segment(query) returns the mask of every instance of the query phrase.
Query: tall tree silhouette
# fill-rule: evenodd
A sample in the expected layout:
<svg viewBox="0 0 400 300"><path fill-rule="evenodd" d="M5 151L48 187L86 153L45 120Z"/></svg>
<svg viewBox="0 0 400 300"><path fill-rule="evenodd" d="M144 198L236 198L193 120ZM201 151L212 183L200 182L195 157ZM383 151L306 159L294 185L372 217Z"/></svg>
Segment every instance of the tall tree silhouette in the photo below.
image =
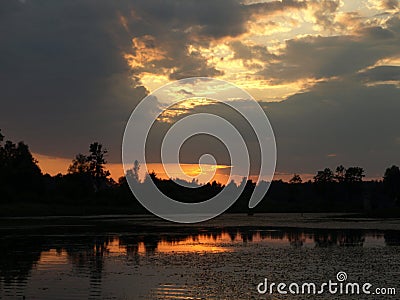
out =
<svg viewBox="0 0 400 300"><path fill-rule="evenodd" d="M360 167L349 167L345 172L345 181L349 183L354 183L361 182L363 178L364 176L365 178L364 169Z"/></svg>
<svg viewBox="0 0 400 300"><path fill-rule="evenodd" d="M329 183L334 181L334 175L331 169L327 168L326 168L322 171L318 171L316 175L314 177L314 182L317 183Z"/></svg>
<svg viewBox="0 0 400 300"><path fill-rule="evenodd" d="M336 180L340 183L344 182L345 180L345 175L347 170L346 169L343 165L341 165L337 167L335 172L335 176L334 176Z"/></svg>
<svg viewBox="0 0 400 300"><path fill-rule="evenodd" d="M400 202L400 170L398 166L393 165L392 167L386 169L383 179L384 186L386 191L390 197L396 201L399 206Z"/></svg>
<svg viewBox="0 0 400 300"><path fill-rule="evenodd" d="M90 144L89 150L90 154L87 158L89 164L89 168L91 175L98 181L104 180L111 175L109 171L105 169L105 165L107 162L105 158L108 152L106 149L103 149L103 146L97 142L93 142L95 143Z"/></svg>
<svg viewBox="0 0 400 300"><path fill-rule="evenodd" d="M6 197L2 198L4 199L9 198L10 199L14 197L18 198L18 196L23 197L30 195L34 198L37 193L42 191L43 186L42 183L42 174L37 162L33 157L27 145L22 142L15 144L10 141L6 141L5 144L0 146L0 189ZM0 136L0 142L4 139L3 135Z"/></svg>
<svg viewBox="0 0 400 300"><path fill-rule="evenodd" d="M135 184L140 182L139 179L140 164L136 159L132 168L132 169L127 170L126 175L127 179L128 177L130 181L130 183L135 183Z"/></svg>
<svg viewBox="0 0 400 300"><path fill-rule="evenodd" d="M99 142L95 142L89 145L89 155L78 154L72 162L68 169L68 173L72 175L78 175L84 179L90 178L95 192L107 186L111 181L110 177L110 172L104 168L107 162L105 158L108 152Z"/></svg>
<svg viewBox="0 0 400 300"><path fill-rule="evenodd" d="M82 154L77 154L75 158L72 162L68 169L68 173L73 174L88 174L90 171L90 166L88 161L88 157Z"/></svg>

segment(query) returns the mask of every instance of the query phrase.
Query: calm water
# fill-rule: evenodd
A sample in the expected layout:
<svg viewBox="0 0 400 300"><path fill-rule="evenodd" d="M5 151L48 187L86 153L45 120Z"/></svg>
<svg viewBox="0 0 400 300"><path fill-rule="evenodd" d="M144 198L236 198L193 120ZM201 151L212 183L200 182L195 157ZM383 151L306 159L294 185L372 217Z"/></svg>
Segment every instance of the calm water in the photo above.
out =
<svg viewBox="0 0 400 300"><path fill-rule="evenodd" d="M347 272L350 281L369 282L380 287L395 287L400 293L400 232L396 228L398 223L391 223L388 229L374 229L353 220L347 220L338 228L334 228L338 221L320 222L308 218L303 225L310 228L299 227L298 220L295 227L283 227L284 218L265 226L265 220L268 216L254 217L250 226L244 216L233 216L228 219L220 218L208 224L184 226L161 222L151 218L134 219L125 217L9 219L0 221L0 299L253 299L305 299L300 296L260 296L256 289L257 284L265 279L276 282L299 282L312 281L317 283L335 279L339 271ZM398 295L378 298L357 296L352 299L400 299ZM337 296L322 295L318 299L349 299L351 296ZM319 297L311 296L307 299L314 299ZM353 229L346 229L344 225Z"/></svg>

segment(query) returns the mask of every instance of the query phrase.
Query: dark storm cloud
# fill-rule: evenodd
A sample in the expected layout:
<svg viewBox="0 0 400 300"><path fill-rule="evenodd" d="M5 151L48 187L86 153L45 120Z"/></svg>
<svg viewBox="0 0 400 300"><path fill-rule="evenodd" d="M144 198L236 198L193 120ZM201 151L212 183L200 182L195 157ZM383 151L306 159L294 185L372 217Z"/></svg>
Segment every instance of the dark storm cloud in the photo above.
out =
<svg viewBox="0 0 400 300"><path fill-rule="evenodd" d="M157 74L168 74L170 79L178 79L195 76L213 76L222 75L221 71L208 63L207 58L202 56L198 51L189 49L189 45L197 47L208 47L210 43L228 37L237 37L246 32L248 20L257 15L267 15L287 9L298 9L306 7L305 2L291 1L275 1L264 3L248 4L246 5L237 0L217 1L210 0L204 1L191 0L183 1L172 1L152 0L150 1L139 1L133 5L132 11L124 14L130 31L139 38L147 35L153 37L155 42L152 46L165 52L165 57L153 60L142 67L135 68L136 72L147 72ZM133 18L128 15L140 16Z"/></svg>
<svg viewBox="0 0 400 300"><path fill-rule="evenodd" d="M134 106L146 93L145 88L141 86L137 76L146 71L157 75L167 73L171 79L195 76L213 76L222 74L197 51L188 51L188 45L208 46L211 41L229 36L236 37L246 32L246 23L252 14L266 14L289 7L304 6L294 1L274 1L266 4L244 5L235 0L219 1L126 1L69 1L5 0L0 3L0 26L1 36L0 59L0 86L2 105L0 115L2 131L14 139L22 139L29 143L34 151L46 154L70 157L77 151L83 151L92 139L99 139L112 149L111 160L118 160L121 138L125 122ZM135 55L138 49L132 48L132 38L140 39L144 36L151 36L154 42L150 47L163 50L165 56L141 68L130 69L122 55L126 53Z"/></svg>
<svg viewBox="0 0 400 300"><path fill-rule="evenodd" d="M70 157L78 151L86 151L89 142L98 139L114 150L112 159L119 157L119 140L122 135L123 125L134 103L145 94L145 89L141 87L133 88L129 69L121 54L125 47L130 47L130 38L123 31L116 16L116 9L113 1L96 1L95 5L90 1L2 1L0 5L2 15L0 22L2 40L0 50L0 86L2 105L0 112L1 127L10 139L22 139L29 143L33 151L45 154Z"/></svg>
<svg viewBox="0 0 400 300"><path fill-rule="evenodd" d="M265 62L272 61L277 56L268 52L267 47L256 45L247 45L239 41L235 41L230 43L230 47L234 53L234 59L240 59L243 61L244 65L249 67L254 68L262 69L262 65L258 63L258 64L250 62L248 61L258 60L261 62Z"/></svg>
<svg viewBox="0 0 400 300"><path fill-rule="evenodd" d="M207 37L219 38L227 36L236 36L245 32L246 15L241 13L242 5L237 0L219 1L198 1L194 0L182 1L173 1L151 0L149 1L136 1L133 5L133 14L139 18L128 18L132 24L141 24L140 28L136 29L132 25L130 28L140 34L148 34L158 36L162 33L185 31L191 31L198 36Z"/></svg>
<svg viewBox="0 0 400 300"><path fill-rule="evenodd" d="M363 72L359 74L360 78L361 78L367 82L379 82L392 81L396 81L400 82L400 67L398 66L378 66Z"/></svg>
<svg viewBox="0 0 400 300"><path fill-rule="evenodd" d="M168 111L169 118L168 122L155 122L147 138L146 150L146 158L148 162L161 163L161 147L163 140L167 133L176 122L194 114L201 113L206 113L219 116L233 125L243 138L248 148L250 163L250 171L253 176L259 174L260 160L260 144L249 122L237 111L225 104L217 102L210 102L209 104L194 106L188 108L182 109L182 107L176 106L170 107ZM186 140L179 152L180 163L197 164L201 156L206 153L211 154L215 159L217 164L226 165L231 165L228 148L220 141L230 135L228 130L225 135L220 136L216 138L210 135L204 134L198 134ZM245 112L249 105L247 100L237 100L237 103ZM187 125L192 127L193 133L197 132L198 128L194 125Z"/></svg>
<svg viewBox="0 0 400 300"><path fill-rule="evenodd" d="M341 164L348 166L361 166L365 168L368 176L374 178L383 176L385 168L393 164L400 164L400 120L397 115L400 110L400 89L393 85L386 85L366 86L357 78L345 78L347 79L320 83L313 87L310 91L292 96L281 102L261 102L274 130L278 150L277 171L291 174L296 173L307 173L311 174L326 167L334 168ZM251 170L251 174L257 174L260 158L257 146L257 140L252 131L238 115L219 104L211 104L206 106L199 106L189 110L174 119L177 120L193 113L206 112L219 115L233 124L241 133L247 143L253 164ZM184 163L197 163L199 156L204 153L212 153L220 164L229 164L229 157L222 147L211 138L203 137L201 143L188 143L180 155ZM166 131L167 124L156 125L165 128L159 132ZM153 139L154 146L158 139ZM157 138L162 139L163 133ZM154 161L160 161L154 156ZM242 106L246 106L245 100Z"/></svg>
<svg viewBox="0 0 400 300"><path fill-rule="evenodd" d="M185 55L180 59L178 59L180 65L176 67L174 71L170 74L169 78L173 80L177 80L190 77L194 77L198 76L205 77L213 77L224 73L218 70L213 67L208 66L207 60L198 52L192 51L189 55Z"/></svg>
<svg viewBox="0 0 400 300"><path fill-rule="evenodd" d="M275 131L279 155L278 160L278 169L290 172L299 172L312 173L326 166L334 167L340 164L351 165L359 165L365 167L367 171L367 175L373 177L382 175L386 167L394 163L400 164L400 136L400 120L397 115L400 110L400 89L392 85L380 85L367 87L356 80L346 79L336 81L321 83L308 92L292 96L285 101L277 103L264 103L265 107ZM298 169L293 169L295 165Z"/></svg>
<svg viewBox="0 0 400 300"><path fill-rule="evenodd" d="M24 139L34 151L44 154L72 157L77 152L86 150L89 143L97 139L111 149L110 161L118 161L124 126L134 106L147 92L138 79L142 72L167 75L172 79L193 76L214 76L222 73L195 49L209 46L211 42L220 43L227 37L238 38L247 31L247 23L258 15L268 15L288 9L303 9L308 5L301 1L275 1L246 5L237 0L217 1L160 1L107 1L28 0L24 1L5 0L0 2L0 93L1 101L0 116L2 133L14 140ZM246 62L252 59L267 62L267 67L259 73L274 83L291 82L310 77L320 78L341 77L330 83L320 83L306 93L293 96L281 103L264 103L277 135L280 167L282 171L311 172L326 165L326 155L335 154L332 163L355 163L366 166L370 172L377 172L387 165L398 162L397 156L400 140L396 128L400 127L395 115L399 110L399 90L393 85L364 86L365 82L372 83L398 80L398 67L378 67L367 69L383 58L399 55L400 20L394 16L384 27L370 27L361 29L354 36L311 37L289 40L286 48L280 55L273 55L261 46L249 46L239 42L230 43L236 57ZM321 26L329 27L333 19L326 12L336 12L336 1L323 1L315 16ZM152 51L161 54L141 66L128 67L123 54L146 54ZM132 38L144 42L145 49L135 48ZM191 153L197 153L208 145L202 141ZM184 162L198 162L192 155L185 155Z"/></svg>
<svg viewBox="0 0 400 300"><path fill-rule="evenodd" d="M306 78L314 78L319 79L354 74L359 71L374 64L379 60L388 57L399 55L400 37L400 27L398 23L398 17L393 17L387 24L387 29L379 26L362 28L354 35L321 37L323 36L312 36L286 41L286 47L282 54L278 55L275 62L267 64L266 68L258 73L275 84L292 82Z"/></svg>
<svg viewBox="0 0 400 300"><path fill-rule="evenodd" d="M281 12L288 9L303 9L307 7L307 1L284 0L280 1L274 1L255 3L241 6L244 8L242 14L247 17L246 19L247 21L249 16L258 15L267 15L272 14L277 12Z"/></svg>
<svg viewBox="0 0 400 300"><path fill-rule="evenodd" d="M128 18L131 25L141 23L141 28L137 30L132 25L130 28L138 33L156 35L170 31L176 32L183 31L189 32L193 35L192 39L211 38L217 39L229 36L234 37L246 32L246 24L251 16L263 14L264 15L282 11L286 9L294 8L298 9L306 7L306 2L302 1L285 0L281 1L272 1L263 3L245 4L238 0L229 0L221 1L207 0L203 1L193 0L178 1L151 0L147 1L136 1L132 6L133 11L128 12L138 17L134 18Z"/></svg>

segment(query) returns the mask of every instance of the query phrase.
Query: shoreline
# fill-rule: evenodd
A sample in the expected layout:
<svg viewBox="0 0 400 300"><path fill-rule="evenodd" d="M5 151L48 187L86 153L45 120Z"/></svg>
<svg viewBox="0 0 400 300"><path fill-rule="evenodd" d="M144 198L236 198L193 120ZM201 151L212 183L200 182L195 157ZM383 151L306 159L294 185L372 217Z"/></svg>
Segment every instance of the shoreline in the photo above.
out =
<svg viewBox="0 0 400 300"><path fill-rule="evenodd" d="M149 215L130 215L124 214L80 216L44 216L0 217L0 230L14 229L23 230L29 230L33 226L37 228L49 228L60 227L64 228L81 227L90 227L100 229L131 230L144 230L153 229L159 231L168 231L202 229L209 230L215 228L221 229L226 228L260 228L277 230L282 229L310 229L333 230L400 230L400 218L371 218L340 213L260 213L253 216L248 216L244 214L223 214L213 219L204 222L189 224L181 224L163 220L155 216Z"/></svg>

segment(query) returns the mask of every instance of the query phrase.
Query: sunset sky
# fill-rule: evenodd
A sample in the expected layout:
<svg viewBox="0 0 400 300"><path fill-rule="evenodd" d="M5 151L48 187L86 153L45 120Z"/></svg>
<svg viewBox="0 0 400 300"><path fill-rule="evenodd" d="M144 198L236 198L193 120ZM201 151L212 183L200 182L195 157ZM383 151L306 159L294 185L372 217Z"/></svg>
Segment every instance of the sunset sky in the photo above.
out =
<svg viewBox="0 0 400 300"><path fill-rule="evenodd" d="M339 165L364 167L368 178L381 178L386 167L400 163L400 3L396 0L239 1L235 0L217 1L211 0L129 1L5 0L0 3L0 98L0 127L6 138L16 141L23 140L30 146L45 173L65 173L71 159L79 152L86 153L90 142L99 141L109 150L108 160L114 177L121 175L121 144L125 125L133 109L144 96L165 84L178 79L196 76L207 76L232 82L250 93L265 110L274 129L277 145L277 178L287 178L290 174L299 173L308 178L318 170ZM185 113L214 107L209 104L180 108ZM185 163L198 163L195 156L185 155ZM171 121L166 118L159 123Z"/></svg>

